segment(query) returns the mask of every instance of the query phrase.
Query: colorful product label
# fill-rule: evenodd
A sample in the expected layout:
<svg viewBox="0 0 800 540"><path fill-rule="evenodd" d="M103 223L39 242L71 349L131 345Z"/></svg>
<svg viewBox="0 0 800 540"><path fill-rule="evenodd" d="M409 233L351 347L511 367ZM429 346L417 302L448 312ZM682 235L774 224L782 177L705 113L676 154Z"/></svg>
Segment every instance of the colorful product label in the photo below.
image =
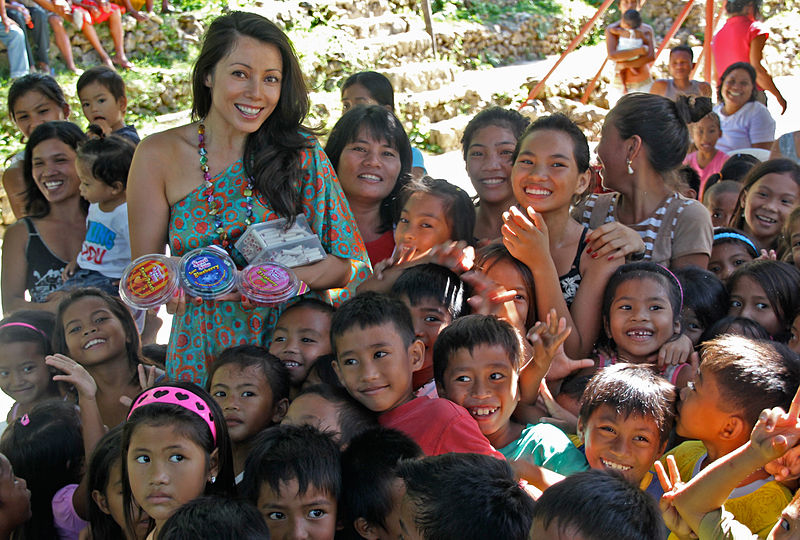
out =
<svg viewBox="0 0 800 540"><path fill-rule="evenodd" d="M251 291L259 296L280 295L286 292L292 285L293 280L291 274L284 267L268 264L262 264L250 268L245 276L245 280Z"/></svg>
<svg viewBox="0 0 800 540"><path fill-rule="evenodd" d="M222 291L230 284L234 277L229 263L218 256L205 254L201 254L192 257L187 260L184 269L184 278L187 284L196 291L205 291L212 292L217 289Z"/></svg>
<svg viewBox="0 0 800 540"><path fill-rule="evenodd" d="M158 260L144 260L133 267L129 273L126 283L127 290L131 296L141 300L148 300L158 295L168 287L171 277L169 268L165 262Z"/></svg>

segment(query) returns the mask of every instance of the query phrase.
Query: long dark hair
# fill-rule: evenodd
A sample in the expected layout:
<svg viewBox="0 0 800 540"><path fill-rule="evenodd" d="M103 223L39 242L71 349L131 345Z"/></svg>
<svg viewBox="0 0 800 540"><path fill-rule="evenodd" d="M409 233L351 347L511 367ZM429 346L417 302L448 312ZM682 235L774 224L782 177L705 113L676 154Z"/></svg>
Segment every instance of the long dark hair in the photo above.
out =
<svg viewBox="0 0 800 540"><path fill-rule="evenodd" d="M640 93L631 93L622 97L608 115L605 122L611 122L617 129L621 138L625 140L635 135L639 136L647 150L647 157L650 164L655 171L662 174L672 171L682 164L690 144L690 138L687 124L698 121L712 110L711 99L680 96L674 101L659 95Z"/></svg>
<svg viewBox="0 0 800 540"><path fill-rule="evenodd" d="M126 524L130 534L134 531L134 517L132 513L132 496L127 463L127 456L133 432L141 425L158 426L174 426L175 430L188 438L203 449L208 456L217 449L218 471L215 482L206 484L204 495L218 495L232 497L235 492L231 443L221 409L214 399L202 388L192 383L175 381L165 384L156 385L146 391L165 386L181 388L191 392L201 398L211 411L216 432L216 442L205 420L198 414L182 406L169 403L149 403L133 409L123 428L121 448L122 481L123 489L123 502L126 514ZM135 404L141 394L134 399Z"/></svg>
<svg viewBox="0 0 800 540"><path fill-rule="evenodd" d="M84 452L79 415L74 404L59 400L48 400L37 405L27 414L9 425L0 440L0 450L10 461L16 475L25 479L30 490L32 518L15 531L14 540L34 540L58 538L53 522L52 499L57 492L66 486L80 483L84 457Z"/></svg>
<svg viewBox="0 0 800 540"><path fill-rule="evenodd" d="M746 222L744 215L746 197L751 188L763 177L769 174L789 174L794 181L800 186L800 166L790 159L784 158L776 158L760 163L751 168L748 174L742 182L743 186L733 212L729 226L736 229L743 230ZM781 233L775 240L772 247L776 247L779 245Z"/></svg>
<svg viewBox="0 0 800 540"><path fill-rule="evenodd" d="M59 304L57 311L55 324L53 332L53 352L70 355L66 341L64 315L67 308L75 302L86 297L96 297L104 301L113 315L121 322L126 338L126 355L133 378L134 384L138 380L137 369L141 359L141 348L139 334L134 320L129 310L119 299L115 298L96 288L79 288L68 293Z"/></svg>
<svg viewBox="0 0 800 540"><path fill-rule="evenodd" d="M243 159L246 174L252 177L255 186L279 215L290 219L301 211L299 187L303 174L300 164L300 155L303 149L313 147L314 141L307 135L315 133L312 129L301 125L309 110L308 89L292 45L282 30L269 20L257 14L241 12L233 12L219 17L212 22L205 35L201 51L193 69L192 80L193 98L192 117L196 120L204 118L208 113L212 104L211 89L205 84L220 60L230 53L240 37L249 37L264 43L273 45L279 50L282 61L282 76L280 97L274 110L256 132L247 135Z"/></svg>
<svg viewBox="0 0 800 540"><path fill-rule="evenodd" d="M40 125L34 129L26 146L25 150L23 168L23 176L25 184L25 211L29 217L42 218L48 215L50 210L50 204L34 181L32 169L33 149L45 140L56 139L71 147L77 153L77 148L86 138L84 132L76 125L67 121L52 121ZM88 202L81 200L84 210L88 209Z"/></svg>
<svg viewBox="0 0 800 540"><path fill-rule="evenodd" d="M380 228L378 232L384 232L390 230L396 221L399 211L398 202L398 196L402 188L409 182L412 163L411 146L406 133L401 123L393 113L380 105L370 105L354 107L346 112L335 125L331 132L325 147L325 151L334 169L338 170L339 160L346 145L356 140L361 130L365 129L368 134L377 140L385 139L388 145L395 149L399 154L401 165L400 172L394 187L380 205Z"/></svg>
<svg viewBox="0 0 800 540"><path fill-rule="evenodd" d="M110 472L114 465L120 463L121 455L122 428L120 424L108 432L99 440L90 458L88 470L88 488L90 495L88 518L92 540L105 540L115 538L124 539L125 535L122 529L110 515L102 511L91 495L95 490L107 497L107 489L110 478Z"/></svg>
<svg viewBox="0 0 800 540"><path fill-rule="evenodd" d="M9 89L7 101L8 108L8 112L12 120L16 120L14 114L14 107L17 100L29 92L34 91L53 101L62 111L65 117L69 115L70 108L62 89L56 80L51 76L38 73L31 73L15 80Z"/></svg>

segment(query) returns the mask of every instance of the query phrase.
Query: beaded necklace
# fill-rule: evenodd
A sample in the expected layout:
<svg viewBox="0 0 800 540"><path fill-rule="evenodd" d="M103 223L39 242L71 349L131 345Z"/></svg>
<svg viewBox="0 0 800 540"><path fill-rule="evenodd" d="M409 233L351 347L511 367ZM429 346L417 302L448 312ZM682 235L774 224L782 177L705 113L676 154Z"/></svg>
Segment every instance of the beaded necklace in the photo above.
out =
<svg viewBox="0 0 800 540"><path fill-rule="evenodd" d="M209 172L207 153L205 145L205 125L201 122L198 126L198 149L200 157L200 166L205 182L205 189L203 193L209 207L209 214L214 218L213 229L218 236L219 242L215 242L212 238L212 243L217 243L227 250L229 245L229 241L227 232L223 226L222 216L223 202L214 198L214 187L211 181L211 176ZM251 175L247 180L247 185L243 193L245 197L246 205L246 215L245 224L248 226L253 223L253 205L252 201L253 189L253 180Z"/></svg>

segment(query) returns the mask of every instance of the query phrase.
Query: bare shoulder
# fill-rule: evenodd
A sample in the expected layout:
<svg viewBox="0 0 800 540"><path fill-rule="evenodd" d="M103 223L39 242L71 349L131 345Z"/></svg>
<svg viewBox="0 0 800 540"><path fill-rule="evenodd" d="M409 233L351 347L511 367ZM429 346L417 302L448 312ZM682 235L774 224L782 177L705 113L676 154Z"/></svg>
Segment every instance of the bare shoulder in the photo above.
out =
<svg viewBox="0 0 800 540"><path fill-rule="evenodd" d="M24 245L28 235L28 229L26 224L22 220L18 220L6 229L3 239L3 255L8 251L17 251L19 247Z"/></svg>
<svg viewBox="0 0 800 540"><path fill-rule="evenodd" d="M182 151L189 143L189 133L197 133L192 123L170 129L150 135L141 141L137 147L136 155L147 155L149 161L149 158L163 156L171 159L167 163L174 159L176 152Z"/></svg>
<svg viewBox="0 0 800 540"><path fill-rule="evenodd" d="M650 92L652 94L660 95L664 95L668 84L668 80L664 79L657 79L651 87Z"/></svg>

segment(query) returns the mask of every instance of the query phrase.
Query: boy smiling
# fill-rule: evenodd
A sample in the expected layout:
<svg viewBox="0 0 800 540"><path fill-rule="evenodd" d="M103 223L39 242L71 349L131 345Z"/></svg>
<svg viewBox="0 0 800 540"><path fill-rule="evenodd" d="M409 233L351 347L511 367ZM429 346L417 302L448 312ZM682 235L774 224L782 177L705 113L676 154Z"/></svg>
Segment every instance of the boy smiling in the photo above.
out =
<svg viewBox="0 0 800 540"><path fill-rule="evenodd" d="M331 342L337 358L332 365L341 382L351 395L369 409L379 414L380 425L402 431L418 443L427 456L451 452L488 454L503 459L482 435L475 421L465 409L447 400L423 397L415 398L413 392L412 373L421 368L424 360L424 345L415 336L413 324L407 307L400 301L385 295L370 292L359 295L346 302L335 312L331 326Z"/></svg>

